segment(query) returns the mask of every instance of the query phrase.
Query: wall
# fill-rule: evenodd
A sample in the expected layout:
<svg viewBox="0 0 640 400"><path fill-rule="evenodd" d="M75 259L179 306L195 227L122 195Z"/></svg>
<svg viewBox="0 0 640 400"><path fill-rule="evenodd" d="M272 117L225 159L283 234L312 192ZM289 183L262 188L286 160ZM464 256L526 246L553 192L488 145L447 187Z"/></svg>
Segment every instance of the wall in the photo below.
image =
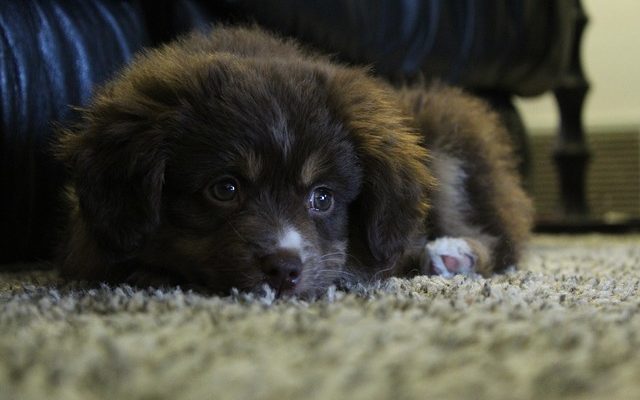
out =
<svg viewBox="0 0 640 400"><path fill-rule="evenodd" d="M589 17L589 23L584 34L582 47L583 65L586 75L592 86L585 103L584 120L587 130L616 130L640 127L640 23L638 19L640 15L640 0L583 0L583 5ZM555 102L552 94L530 99L518 99L516 105L521 112L526 125L531 133L548 132L556 128L558 119Z"/></svg>

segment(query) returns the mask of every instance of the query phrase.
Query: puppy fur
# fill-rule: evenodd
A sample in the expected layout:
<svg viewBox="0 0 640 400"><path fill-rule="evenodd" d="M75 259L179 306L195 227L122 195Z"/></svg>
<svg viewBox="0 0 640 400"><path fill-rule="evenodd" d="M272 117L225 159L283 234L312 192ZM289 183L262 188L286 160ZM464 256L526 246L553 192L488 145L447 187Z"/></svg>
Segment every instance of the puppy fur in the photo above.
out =
<svg viewBox="0 0 640 400"><path fill-rule="evenodd" d="M464 241L473 271L485 275L516 264L531 226L531 204L521 188L508 138L496 115L482 101L444 85L397 90L373 76L365 69L341 65L257 28L220 27L207 34L195 34L138 56L121 74L98 91L77 125L61 131L56 154L68 168L69 225L60 260L61 273L70 278L144 285L182 284L224 294L232 288L250 291L268 284L282 294L319 295L334 283L420 273L433 273L427 243L448 236Z"/></svg>

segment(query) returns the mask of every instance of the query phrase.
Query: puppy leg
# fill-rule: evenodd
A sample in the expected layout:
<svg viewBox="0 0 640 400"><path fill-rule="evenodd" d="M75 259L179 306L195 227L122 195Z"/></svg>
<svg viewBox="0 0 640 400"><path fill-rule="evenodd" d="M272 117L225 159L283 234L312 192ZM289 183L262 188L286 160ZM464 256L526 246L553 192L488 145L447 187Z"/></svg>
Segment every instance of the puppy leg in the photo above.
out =
<svg viewBox="0 0 640 400"><path fill-rule="evenodd" d="M429 266L422 265L423 272L447 274L472 271L485 276L502 271L516 264L529 233L532 217L532 204L520 186L515 160L508 136L499 119L484 103L458 90L436 85L426 91L410 90L402 93L413 111L417 126L423 134L424 145L430 152L429 166L438 183L431 196L431 210L426 222L427 240L431 242L424 249L423 260L435 258L434 265L440 265L439 269L424 269ZM458 238L446 248L437 241L442 238ZM459 254L470 254L472 262L466 257Z"/></svg>
<svg viewBox="0 0 640 400"><path fill-rule="evenodd" d="M427 243L423 250L421 269L422 273L431 274L437 274L449 277L455 274L476 274L488 275L494 268L494 262L495 246L499 238L488 232L473 221L481 221L475 208L475 204L468 190L469 175L464 168L464 161L435 150L432 154L432 168L439 181L439 187L433 193L433 209L431 217L428 223L431 233L431 241Z"/></svg>
<svg viewBox="0 0 640 400"><path fill-rule="evenodd" d="M450 278L457 274L476 276L477 271L483 271L489 268L489 250L485 245L478 241L470 238L460 238L442 237L426 244L421 262L421 270L423 274L431 275L435 274Z"/></svg>

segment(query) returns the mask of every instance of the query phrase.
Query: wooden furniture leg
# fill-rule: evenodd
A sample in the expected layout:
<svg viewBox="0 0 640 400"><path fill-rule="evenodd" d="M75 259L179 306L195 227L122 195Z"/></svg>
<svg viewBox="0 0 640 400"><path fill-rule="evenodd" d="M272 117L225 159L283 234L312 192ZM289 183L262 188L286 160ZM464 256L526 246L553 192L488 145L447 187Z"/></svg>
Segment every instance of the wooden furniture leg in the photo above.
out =
<svg viewBox="0 0 640 400"><path fill-rule="evenodd" d="M560 127L553 155L560 180L561 210L568 222L588 219L589 211L586 198L586 171L590 155L585 139L582 118L583 103L589 88L589 84L584 75L581 63L580 45L583 31L587 23L588 19L579 0L574 0L575 10L575 30L568 73L561 78L559 86L554 90L560 113Z"/></svg>

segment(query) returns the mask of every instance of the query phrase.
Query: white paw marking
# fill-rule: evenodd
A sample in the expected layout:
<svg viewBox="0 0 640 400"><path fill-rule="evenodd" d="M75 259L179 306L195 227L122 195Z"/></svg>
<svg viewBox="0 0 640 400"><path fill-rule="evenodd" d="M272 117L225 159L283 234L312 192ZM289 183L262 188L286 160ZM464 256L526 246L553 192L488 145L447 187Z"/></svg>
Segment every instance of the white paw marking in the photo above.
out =
<svg viewBox="0 0 640 400"><path fill-rule="evenodd" d="M423 271L432 271L446 278L450 278L457 274L468 275L475 275L475 271L476 257L468 244L464 239L444 237L428 243L425 247L425 256L423 260Z"/></svg>

